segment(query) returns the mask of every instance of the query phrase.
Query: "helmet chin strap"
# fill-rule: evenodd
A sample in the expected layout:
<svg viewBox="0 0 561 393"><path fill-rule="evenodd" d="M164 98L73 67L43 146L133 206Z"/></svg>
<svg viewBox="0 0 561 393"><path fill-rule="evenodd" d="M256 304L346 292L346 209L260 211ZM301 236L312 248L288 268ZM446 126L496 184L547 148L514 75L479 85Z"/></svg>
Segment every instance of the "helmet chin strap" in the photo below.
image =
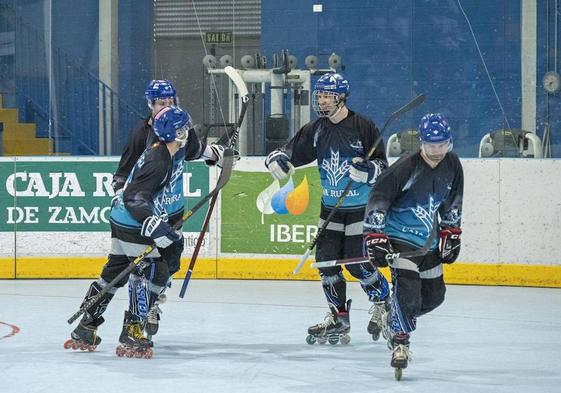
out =
<svg viewBox="0 0 561 393"><path fill-rule="evenodd" d="M345 101L344 99L340 99L338 103L336 104L336 108L337 108L332 114L327 116L329 119L329 120L334 122L338 120L337 117L344 106L345 105Z"/></svg>

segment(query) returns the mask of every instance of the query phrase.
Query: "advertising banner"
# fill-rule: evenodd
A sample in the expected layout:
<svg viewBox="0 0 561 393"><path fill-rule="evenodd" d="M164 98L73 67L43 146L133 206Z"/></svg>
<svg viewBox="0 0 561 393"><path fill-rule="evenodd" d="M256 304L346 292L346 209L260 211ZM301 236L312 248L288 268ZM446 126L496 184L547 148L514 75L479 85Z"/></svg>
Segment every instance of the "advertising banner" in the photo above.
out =
<svg viewBox="0 0 561 393"><path fill-rule="evenodd" d="M235 171L230 182L223 192L222 197L221 236L221 252L228 253L273 254L301 255L317 233L321 194L318 171L316 167L299 168L292 177L281 182L274 180L268 172Z"/></svg>
<svg viewBox="0 0 561 393"><path fill-rule="evenodd" d="M0 161L0 232L101 232L110 230L109 221L111 199L114 195L111 185L112 177L118 163L117 158L105 159L55 158L43 158L20 158ZM209 168L201 162L186 163L183 178L184 193L186 198L186 209L196 204L209 190ZM186 222L184 232L199 232L206 212L203 208Z"/></svg>

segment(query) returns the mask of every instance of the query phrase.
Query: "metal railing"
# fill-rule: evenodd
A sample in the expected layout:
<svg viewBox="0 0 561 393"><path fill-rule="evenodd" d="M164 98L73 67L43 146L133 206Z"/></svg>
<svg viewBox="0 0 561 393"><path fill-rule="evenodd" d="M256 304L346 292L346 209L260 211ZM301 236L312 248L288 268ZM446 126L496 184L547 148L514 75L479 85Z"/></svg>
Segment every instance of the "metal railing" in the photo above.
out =
<svg viewBox="0 0 561 393"><path fill-rule="evenodd" d="M13 77L14 91L20 111L20 121L37 123L37 136L51 138L53 142L53 153L69 153L75 155L108 155L120 153L120 134L130 131L144 116L136 109L121 99L117 93L94 74L60 48L50 47L48 37L22 19L9 5L0 4L0 31L9 31L12 27L15 32L15 51L12 71L7 75L0 75L5 81Z"/></svg>

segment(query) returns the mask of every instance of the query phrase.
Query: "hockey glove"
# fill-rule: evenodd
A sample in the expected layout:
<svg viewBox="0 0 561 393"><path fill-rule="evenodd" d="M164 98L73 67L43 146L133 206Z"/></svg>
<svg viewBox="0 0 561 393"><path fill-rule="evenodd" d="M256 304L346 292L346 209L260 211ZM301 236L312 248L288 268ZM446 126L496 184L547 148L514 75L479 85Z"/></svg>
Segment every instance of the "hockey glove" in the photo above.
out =
<svg viewBox="0 0 561 393"><path fill-rule="evenodd" d="M439 248L440 256L443 263L451 263L455 262L458 256L460 251L461 241L461 236L462 230L458 227L451 227L440 230L439 235L440 239Z"/></svg>
<svg viewBox="0 0 561 393"><path fill-rule="evenodd" d="M182 236L181 232L175 230L166 222L157 216L149 216L144 221L141 230L141 235L152 239L157 247L161 248L165 248L177 241L181 240Z"/></svg>
<svg viewBox="0 0 561 393"><path fill-rule="evenodd" d="M371 263L376 266L380 267L384 267L388 266L388 262L386 258L386 254L393 254L393 249L391 244L388 238L385 234L381 233L368 233L364 235L364 241L368 257Z"/></svg>
<svg viewBox="0 0 561 393"><path fill-rule="evenodd" d="M222 168L223 160L224 156L224 152L227 148L225 146L217 144L213 144L209 146L209 147L213 154L216 159L209 159L204 161L208 166L212 166L216 165L220 168ZM234 160L233 165L235 166L236 162L240 159L239 152L236 150L232 149L234 154Z"/></svg>
<svg viewBox="0 0 561 393"><path fill-rule="evenodd" d="M366 161L360 157L354 157L352 160L352 164L349 170L349 175L351 179L355 182L360 183L364 183L373 184L381 171L378 165L377 165L371 161Z"/></svg>
<svg viewBox="0 0 561 393"><path fill-rule="evenodd" d="M283 152L279 150L275 150L268 155L265 161L265 165L273 177L278 180L282 180L288 176L294 174L294 166L290 162L288 156Z"/></svg>

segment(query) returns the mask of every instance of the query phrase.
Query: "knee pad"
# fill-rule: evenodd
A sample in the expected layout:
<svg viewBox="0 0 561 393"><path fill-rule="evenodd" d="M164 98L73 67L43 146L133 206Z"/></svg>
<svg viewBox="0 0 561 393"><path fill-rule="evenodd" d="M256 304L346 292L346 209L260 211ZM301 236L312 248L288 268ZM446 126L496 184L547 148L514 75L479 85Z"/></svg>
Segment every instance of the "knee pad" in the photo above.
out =
<svg viewBox="0 0 561 393"><path fill-rule="evenodd" d="M105 312L108 305L112 298L113 298L117 288L112 288L107 292L97 301L90 307L86 311L85 315L83 319L86 324L99 326L103 321L102 314ZM83 304L91 299L102 291L103 287L107 284L104 280L100 279L99 281L96 281L90 284L90 286L82 303Z"/></svg>
<svg viewBox="0 0 561 393"><path fill-rule="evenodd" d="M322 284L323 289L328 302L334 306L338 309L342 309L345 307L346 299L346 281L343 275L342 271L340 271L334 275L325 275L324 273L320 273Z"/></svg>
<svg viewBox="0 0 561 393"><path fill-rule="evenodd" d="M149 296L148 290L146 284L146 280L142 277L135 274L131 274L128 281L129 301L129 309L130 313L134 314L142 319L146 317L149 309Z"/></svg>
<svg viewBox="0 0 561 393"><path fill-rule="evenodd" d="M356 278L358 278L361 286L364 291L368 296L370 301L375 302L384 300L388 297L390 292L389 285L387 281L384 276L380 273L378 269L372 271L362 268L360 272L360 276Z"/></svg>

